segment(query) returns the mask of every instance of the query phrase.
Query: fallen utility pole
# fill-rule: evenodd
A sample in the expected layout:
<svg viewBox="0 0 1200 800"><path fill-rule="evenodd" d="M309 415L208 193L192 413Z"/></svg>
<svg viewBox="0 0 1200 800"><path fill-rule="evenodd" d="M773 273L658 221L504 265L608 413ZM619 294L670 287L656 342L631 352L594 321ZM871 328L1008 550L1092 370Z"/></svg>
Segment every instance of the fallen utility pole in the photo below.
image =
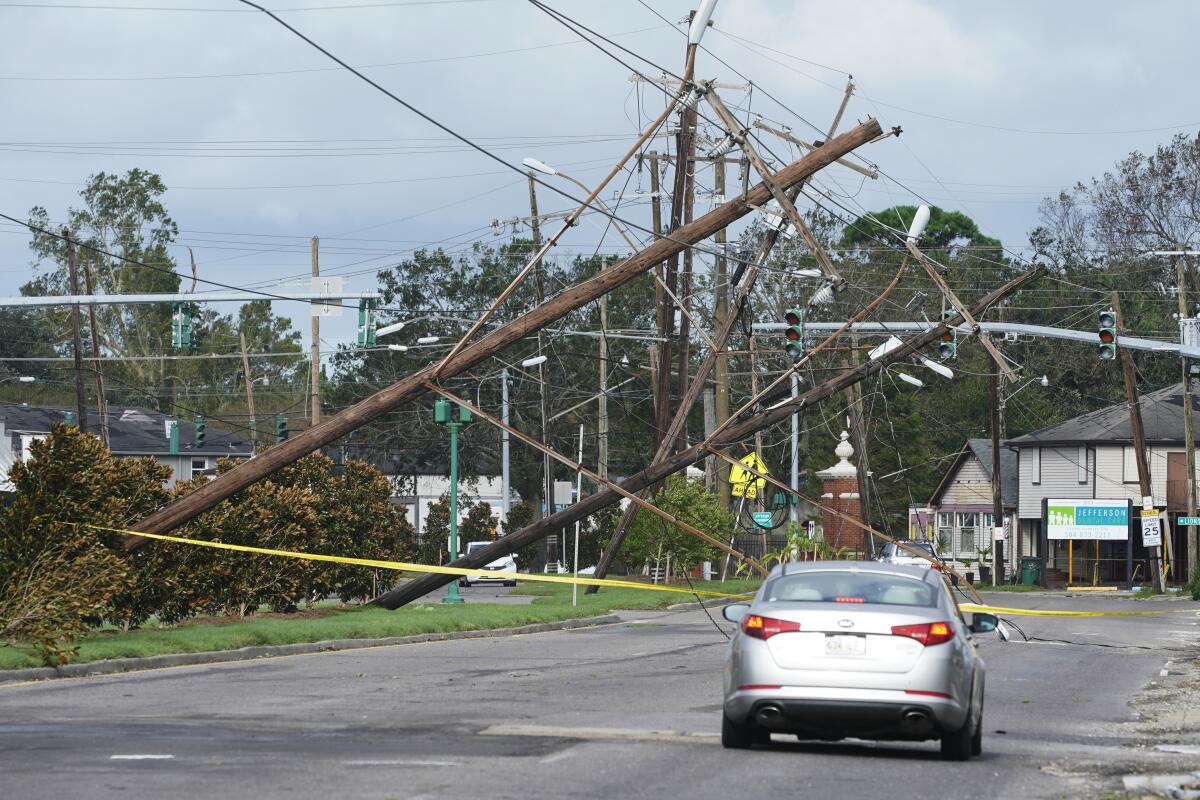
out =
<svg viewBox="0 0 1200 800"><path fill-rule="evenodd" d="M1124 347L1117 347L1120 355L1130 419L1130 423L1143 508L1153 504L1150 476L1145 445L1144 429L1134 367L1131 354ZM1151 573L1154 592L1163 592L1163 577L1161 572L1160 547L1151 548L1152 560ZM1112 305L1116 318L1118 343L1124 328L1118 292L1114 290L1112 294ZM1130 540L1129 547L1134 545Z"/></svg>
<svg viewBox="0 0 1200 800"><path fill-rule="evenodd" d="M888 353L853 370L842 373L793 399L729 425L716 438L692 446L650 466L619 484L624 492L638 492L705 458L714 451L742 440L758 431L784 421L796 411L844 390L847 386L877 373L894 362L937 340L948 327L962 321L961 315L940 324L929 331L912 337ZM609 489L594 494L551 516L529 525L453 562L450 567L475 568L537 541L554 531L618 502L623 495L617 491ZM373 603L394 610L457 578L453 576L430 574L412 581L375 599ZM980 314L1000 300L1023 287L1043 273L1040 267L1024 273L974 303L973 312ZM760 197L766 190L760 186L752 190Z"/></svg>
<svg viewBox="0 0 1200 800"><path fill-rule="evenodd" d="M653 268L658 263L703 240L767 202L771 192L762 184L727 202L622 261L565 290L530 311L462 348L454 358L438 363L439 377L453 378L513 344ZM280 468L362 426L399 405L426 394L425 383L433 377L434 367L426 367L284 441L134 524L132 530L167 532ZM828 142L777 173L777 183L789 188L808 178L840 156L875 138L881 130L878 122L872 118ZM133 550L148 540L128 535L124 547Z"/></svg>

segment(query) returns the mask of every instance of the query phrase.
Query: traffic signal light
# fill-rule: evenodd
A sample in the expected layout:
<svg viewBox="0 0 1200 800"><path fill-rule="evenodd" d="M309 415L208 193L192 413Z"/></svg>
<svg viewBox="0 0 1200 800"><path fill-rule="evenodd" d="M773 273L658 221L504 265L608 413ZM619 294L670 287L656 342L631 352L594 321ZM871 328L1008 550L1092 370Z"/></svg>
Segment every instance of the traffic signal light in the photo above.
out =
<svg viewBox="0 0 1200 800"><path fill-rule="evenodd" d="M182 302L173 302L171 307L172 317L172 347L178 349L186 349L191 347L191 304Z"/></svg>
<svg viewBox="0 0 1200 800"><path fill-rule="evenodd" d="M194 449L199 449L204 446L206 438L206 426L202 416L196 415L194 419Z"/></svg>
<svg viewBox="0 0 1200 800"><path fill-rule="evenodd" d="M357 342L360 347L373 347L376 343L376 320L377 298L361 298L359 302L359 308Z"/></svg>
<svg viewBox="0 0 1200 800"><path fill-rule="evenodd" d="M1111 360L1116 359L1117 347L1116 313L1111 309L1100 313L1098 322L1099 354L1100 360Z"/></svg>
<svg viewBox="0 0 1200 800"><path fill-rule="evenodd" d="M784 317L787 327L785 331L785 336L787 340L785 347L787 354L792 357L794 361L799 361L804 355L804 309L790 308L785 311Z"/></svg>
<svg viewBox="0 0 1200 800"><path fill-rule="evenodd" d="M947 327L942 336L942 340L938 348L939 355L943 360L947 360L956 358L958 329L954 327ZM943 320L948 322L951 319L956 316L955 310L947 309L943 314Z"/></svg>
<svg viewBox="0 0 1200 800"><path fill-rule="evenodd" d="M276 439L276 443L280 443L287 440L288 436L288 432L286 416L281 413L276 415L275 419Z"/></svg>

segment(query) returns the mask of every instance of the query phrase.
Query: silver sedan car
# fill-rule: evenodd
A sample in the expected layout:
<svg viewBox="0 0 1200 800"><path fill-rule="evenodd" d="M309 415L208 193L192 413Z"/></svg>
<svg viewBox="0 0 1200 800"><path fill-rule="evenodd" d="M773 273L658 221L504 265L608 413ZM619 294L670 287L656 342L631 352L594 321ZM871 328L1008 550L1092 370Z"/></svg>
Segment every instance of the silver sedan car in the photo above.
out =
<svg viewBox="0 0 1200 800"><path fill-rule="evenodd" d="M940 739L943 757L962 761L981 752L985 665L976 650L973 634L994 630L999 622L992 614L976 613L968 624L941 572L917 567L865 562L793 562L774 568L750 604L727 605L723 615L740 626L727 651L724 679L722 744L729 749L768 743L772 732L792 734L801 739L836 740L847 737L900 740Z"/></svg>

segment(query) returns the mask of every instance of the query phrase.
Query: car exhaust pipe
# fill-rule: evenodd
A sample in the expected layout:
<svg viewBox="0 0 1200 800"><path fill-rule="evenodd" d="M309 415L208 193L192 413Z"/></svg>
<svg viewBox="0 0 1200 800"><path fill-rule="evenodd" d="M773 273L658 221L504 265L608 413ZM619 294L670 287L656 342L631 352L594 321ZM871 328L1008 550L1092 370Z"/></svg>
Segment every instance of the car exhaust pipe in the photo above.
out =
<svg viewBox="0 0 1200 800"><path fill-rule="evenodd" d="M757 712L755 718L756 722L761 725L767 727L771 727L779 723L783 716L782 709L777 705L771 704L761 707Z"/></svg>
<svg viewBox="0 0 1200 800"><path fill-rule="evenodd" d="M910 710L903 715L903 722L907 727L914 728L921 728L929 723L929 718L925 712L917 710Z"/></svg>

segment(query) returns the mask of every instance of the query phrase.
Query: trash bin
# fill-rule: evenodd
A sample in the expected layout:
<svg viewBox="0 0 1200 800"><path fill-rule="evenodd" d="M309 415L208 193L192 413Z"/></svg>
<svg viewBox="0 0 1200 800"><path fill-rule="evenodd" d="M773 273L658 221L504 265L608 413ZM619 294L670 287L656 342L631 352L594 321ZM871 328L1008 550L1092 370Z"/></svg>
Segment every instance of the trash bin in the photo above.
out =
<svg viewBox="0 0 1200 800"><path fill-rule="evenodd" d="M1024 585L1036 585L1040 584L1043 573L1043 560L1039 557L1022 557L1020 568L1020 583Z"/></svg>

